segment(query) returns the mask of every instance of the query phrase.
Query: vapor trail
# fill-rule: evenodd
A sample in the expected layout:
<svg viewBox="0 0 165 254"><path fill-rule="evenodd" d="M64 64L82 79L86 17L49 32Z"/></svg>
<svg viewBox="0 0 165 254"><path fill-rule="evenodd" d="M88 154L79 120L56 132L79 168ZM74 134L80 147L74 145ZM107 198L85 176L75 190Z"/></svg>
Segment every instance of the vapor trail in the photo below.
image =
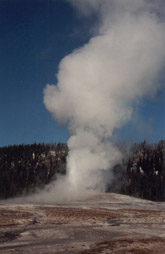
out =
<svg viewBox="0 0 165 254"><path fill-rule="evenodd" d="M56 119L57 121L68 124L69 131L71 135L68 141L69 153L67 160L67 175L65 181L65 186L66 192L71 194L82 192L88 189L98 189L104 190L105 185L103 172L113 167L117 162L121 160L122 155L112 142L113 133L116 128L121 128L131 117L133 113L133 104L145 96L153 95L157 91L159 84L157 81L164 65L165 53L165 23L161 16L164 5L164 1L126 0L68 0L85 18L95 12L99 17L95 35L82 47L75 50L69 55L63 58L59 65L59 70L57 75L58 83L55 85L47 85L44 91L44 102L46 107ZM56 188L60 188L60 182L55 184Z"/></svg>

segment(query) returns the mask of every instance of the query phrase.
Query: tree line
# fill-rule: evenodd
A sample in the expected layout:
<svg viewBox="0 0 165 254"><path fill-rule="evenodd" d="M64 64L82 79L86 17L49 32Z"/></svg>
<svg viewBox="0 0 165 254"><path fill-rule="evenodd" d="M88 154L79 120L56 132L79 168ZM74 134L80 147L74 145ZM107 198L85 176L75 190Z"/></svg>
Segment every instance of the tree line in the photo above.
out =
<svg viewBox="0 0 165 254"><path fill-rule="evenodd" d="M47 184L55 180L58 174L66 174L66 159L68 152L68 148L66 144L59 143L57 144L46 144L21 145L17 145L0 148L0 199L18 196L31 192L35 192L37 188L42 188ZM128 195L142 198L157 201L165 201L165 141L161 141L157 144L152 145L145 142L138 144L134 144L132 148L132 153L129 158L125 158L122 164L116 165L113 169L114 176L114 181L108 184L107 191L110 192L115 192Z"/></svg>
<svg viewBox="0 0 165 254"><path fill-rule="evenodd" d="M130 157L125 162L125 164L116 165L113 170L115 177L113 183L108 186L108 191L114 191L119 193L141 198L156 201L165 201L165 141L160 141L159 143L150 145L145 141L139 144L134 144L132 148L132 153Z"/></svg>
<svg viewBox="0 0 165 254"><path fill-rule="evenodd" d="M0 148L0 199L5 198L17 196L30 192L34 192L36 188L41 188L52 181L56 176L56 174L66 174L66 158L68 151L67 144L57 143L59 144L43 144L21 145L17 145L5 147Z"/></svg>

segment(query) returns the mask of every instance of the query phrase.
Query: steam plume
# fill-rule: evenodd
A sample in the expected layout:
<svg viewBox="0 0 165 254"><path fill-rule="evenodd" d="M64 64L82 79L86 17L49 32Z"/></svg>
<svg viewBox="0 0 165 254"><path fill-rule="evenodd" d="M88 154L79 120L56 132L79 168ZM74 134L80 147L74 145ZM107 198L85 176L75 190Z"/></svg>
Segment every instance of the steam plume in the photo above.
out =
<svg viewBox="0 0 165 254"><path fill-rule="evenodd" d="M70 193L75 193L82 192L87 189L101 188L103 190L105 186L102 172L113 167L115 163L122 159L122 155L112 142L113 133L116 128L120 128L130 119L133 112L133 104L145 96L153 95L159 87L158 79L163 67L165 54L164 46L165 44L165 32L164 21L159 17L164 5L163 1L127 0L68 0L82 15L88 16L95 12L99 17L99 21L95 30L95 35L82 47L73 51L71 54L62 59L59 65L59 71L57 75L58 84L54 85L47 85L44 91L44 102L46 107L59 122L67 123L71 135L68 141L69 153L67 160L67 176L65 182L65 189ZM55 186L60 187L60 182Z"/></svg>

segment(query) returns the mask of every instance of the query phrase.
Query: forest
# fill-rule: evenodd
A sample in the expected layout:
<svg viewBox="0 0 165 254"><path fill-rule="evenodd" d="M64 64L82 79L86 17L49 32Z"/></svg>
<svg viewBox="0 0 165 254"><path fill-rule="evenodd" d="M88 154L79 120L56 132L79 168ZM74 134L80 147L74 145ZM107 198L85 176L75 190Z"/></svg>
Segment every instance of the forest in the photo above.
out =
<svg viewBox="0 0 165 254"><path fill-rule="evenodd" d="M34 192L55 180L58 174L66 174L66 159L68 152L68 148L66 144L59 143L57 144L43 144L17 145L0 148L0 199L7 199L7 198L19 196ZM134 144L132 147L130 156L121 163L113 168L114 178L113 182L107 186L107 192L114 192L118 193L155 201L165 201L165 141L161 141L156 144L149 144L145 141L139 144Z"/></svg>
<svg viewBox="0 0 165 254"><path fill-rule="evenodd" d="M129 158L124 161L123 164L117 165L113 169L115 177L113 183L108 186L108 191L115 192L145 199L156 201L165 201L165 141L160 141L159 143L150 145L145 141L139 144L134 144L132 148L132 152Z"/></svg>
<svg viewBox="0 0 165 254"><path fill-rule="evenodd" d="M17 145L5 147L0 148L0 199L5 198L19 196L30 192L34 192L38 188L42 188L51 181L55 180L56 174L66 174L66 158L68 151L67 144L57 143L59 144L43 144L21 145Z"/></svg>

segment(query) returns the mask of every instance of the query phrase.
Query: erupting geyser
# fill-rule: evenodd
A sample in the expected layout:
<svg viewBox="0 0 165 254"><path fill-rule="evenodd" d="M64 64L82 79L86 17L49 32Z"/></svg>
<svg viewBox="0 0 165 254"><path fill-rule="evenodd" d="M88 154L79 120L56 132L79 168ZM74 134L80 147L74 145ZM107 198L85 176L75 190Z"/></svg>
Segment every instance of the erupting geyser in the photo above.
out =
<svg viewBox="0 0 165 254"><path fill-rule="evenodd" d="M46 107L59 122L68 123L69 131L71 135L68 141L69 153L67 160L67 175L65 178L65 183L61 189L66 190L66 193L81 193L87 189L98 189L104 190L105 184L103 177L102 171L112 168L114 164L121 160L122 156L120 152L112 142L113 132L115 128L120 128L130 119L133 112L133 104L144 96L153 95L158 88L158 80L164 64L165 54L165 22L161 18L160 10L164 7L164 1L155 0L151 1L139 0L69 0L70 3L85 17L95 12L99 17L97 26L94 30L96 34L82 47L75 50L60 62L57 77L58 83L55 85L47 85L44 91L44 102ZM60 188L60 179L55 188Z"/></svg>

